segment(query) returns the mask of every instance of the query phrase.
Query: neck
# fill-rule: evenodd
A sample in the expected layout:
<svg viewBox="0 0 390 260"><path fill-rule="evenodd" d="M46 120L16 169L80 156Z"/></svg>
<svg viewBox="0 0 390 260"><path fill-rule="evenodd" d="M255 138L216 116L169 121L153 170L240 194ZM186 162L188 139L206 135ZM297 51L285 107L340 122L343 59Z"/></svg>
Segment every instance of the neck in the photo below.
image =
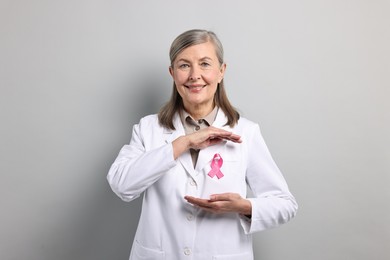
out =
<svg viewBox="0 0 390 260"><path fill-rule="evenodd" d="M198 120L205 117L209 114L211 113L214 108L214 104L205 106L199 105L184 105L184 109L190 114L193 119Z"/></svg>

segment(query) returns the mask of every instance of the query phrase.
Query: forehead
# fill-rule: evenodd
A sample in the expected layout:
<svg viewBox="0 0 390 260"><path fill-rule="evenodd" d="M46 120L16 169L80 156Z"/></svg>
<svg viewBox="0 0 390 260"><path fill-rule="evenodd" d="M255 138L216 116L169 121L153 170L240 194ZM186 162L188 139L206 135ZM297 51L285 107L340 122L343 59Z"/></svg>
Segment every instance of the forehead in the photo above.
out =
<svg viewBox="0 0 390 260"><path fill-rule="evenodd" d="M181 52L177 56L176 60L183 59L202 59L204 58L217 59L216 50L214 44L209 41L207 42L190 46L186 48Z"/></svg>

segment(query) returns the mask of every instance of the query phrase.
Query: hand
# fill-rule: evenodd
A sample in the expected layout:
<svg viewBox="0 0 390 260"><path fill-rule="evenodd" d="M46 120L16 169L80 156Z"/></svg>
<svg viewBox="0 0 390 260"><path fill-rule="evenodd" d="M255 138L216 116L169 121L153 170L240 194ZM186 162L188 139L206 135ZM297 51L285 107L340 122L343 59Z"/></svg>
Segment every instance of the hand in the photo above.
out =
<svg viewBox="0 0 390 260"><path fill-rule="evenodd" d="M241 137L226 130L210 126L194 133L179 137L173 141L174 158L177 158L183 153L191 148L196 149L203 149L209 146L217 144L222 142L225 140L231 141L237 143L241 143Z"/></svg>
<svg viewBox="0 0 390 260"><path fill-rule="evenodd" d="M190 203L200 208L209 212L216 213L223 213L234 212L239 213L245 215L251 215L252 206L249 200L242 198L239 194L235 193L225 193L221 194L214 194L210 196L210 199L205 199L197 198L190 196L183 197Z"/></svg>
<svg viewBox="0 0 390 260"><path fill-rule="evenodd" d="M189 148L198 149L203 149L209 146L214 145L218 143L220 143L224 140L228 140L233 142L240 143L241 141L240 136L228 131L211 126L198 131L193 133L186 136L188 138L189 144Z"/></svg>

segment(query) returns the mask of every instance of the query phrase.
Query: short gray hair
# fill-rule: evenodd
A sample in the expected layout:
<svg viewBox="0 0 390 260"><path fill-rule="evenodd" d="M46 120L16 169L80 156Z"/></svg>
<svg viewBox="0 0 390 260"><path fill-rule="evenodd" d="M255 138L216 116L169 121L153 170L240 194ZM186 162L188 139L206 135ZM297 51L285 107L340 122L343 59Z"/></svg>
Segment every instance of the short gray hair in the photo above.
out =
<svg viewBox="0 0 390 260"><path fill-rule="evenodd" d="M178 55L185 49L191 46L203 43L210 42L214 44L217 57L221 66L224 62L224 55L223 48L222 44L214 32L205 30L197 29L193 29L185 32L181 34L172 42L169 53L170 57L171 67L173 67L173 64Z"/></svg>

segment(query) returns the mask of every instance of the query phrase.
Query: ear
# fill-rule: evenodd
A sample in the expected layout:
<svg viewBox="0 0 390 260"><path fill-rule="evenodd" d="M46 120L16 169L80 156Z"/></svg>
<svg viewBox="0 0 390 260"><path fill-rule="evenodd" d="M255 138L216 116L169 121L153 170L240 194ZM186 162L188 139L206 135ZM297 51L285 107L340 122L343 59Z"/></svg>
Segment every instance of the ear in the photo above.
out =
<svg viewBox="0 0 390 260"><path fill-rule="evenodd" d="M223 63L220 68L220 75L218 83L220 83L222 80L224 76L226 68L226 63Z"/></svg>
<svg viewBox="0 0 390 260"><path fill-rule="evenodd" d="M169 72L172 77L174 76L174 74L172 66L169 66Z"/></svg>

